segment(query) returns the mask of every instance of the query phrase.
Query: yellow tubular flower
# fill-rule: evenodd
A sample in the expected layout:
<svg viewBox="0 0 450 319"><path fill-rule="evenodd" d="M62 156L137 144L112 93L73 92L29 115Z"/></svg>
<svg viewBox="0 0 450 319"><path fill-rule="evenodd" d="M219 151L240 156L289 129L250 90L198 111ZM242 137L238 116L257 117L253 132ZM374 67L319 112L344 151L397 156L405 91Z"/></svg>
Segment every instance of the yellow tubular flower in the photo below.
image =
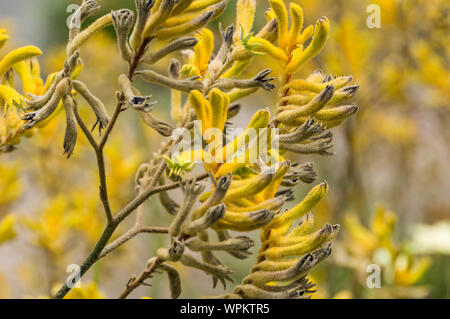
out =
<svg viewBox="0 0 450 319"><path fill-rule="evenodd" d="M154 4L153 10L155 10L148 19L144 28L142 39L152 38L154 32L170 15L173 6L173 2L169 0L162 0Z"/></svg>
<svg viewBox="0 0 450 319"><path fill-rule="evenodd" d="M247 179L245 184L239 187L234 188L229 190L226 195L224 201L232 201L236 199L243 198L259 193L261 191L271 182L273 175L267 172L263 172L263 173L249 179Z"/></svg>
<svg viewBox="0 0 450 319"><path fill-rule="evenodd" d="M14 105L13 101L19 103L23 102L26 99L14 89L9 86L5 85L0 85L0 97L2 102L9 105L11 106Z"/></svg>
<svg viewBox="0 0 450 319"><path fill-rule="evenodd" d="M288 232L291 227L294 220L303 216L306 214L321 201L328 191L328 187L327 183L322 183L313 188L304 199L304 200L291 209L286 212L280 216L276 217L271 223L264 228L261 234L261 238L263 241L270 237L275 237L279 236L284 235Z"/></svg>
<svg viewBox="0 0 450 319"><path fill-rule="evenodd" d="M29 93L34 93L36 90L36 84L37 84L29 67L23 60L12 67L16 71L20 78L22 83L23 83L24 92Z"/></svg>
<svg viewBox="0 0 450 319"><path fill-rule="evenodd" d="M238 0L236 7L236 29L233 38L234 41L237 42L240 40L241 28L243 28L243 33L248 35L251 31L253 26L254 20L254 16L256 8L256 0Z"/></svg>
<svg viewBox="0 0 450 319"><path fill-rule="evenodd" d="M277 117L278 121L285 123L294 120L299 117L304 116L310 115L320 111L330 100L332 97L334 92L334 88L332 85L328 85L327 87L310 102L307 104L300 107L294 107L291 109L281 112Z"/></svg>
<svg viewBox="0 0 450 319"><path fill-rule="evenodd" d="M239 223L230 223L223 220L218 221L213 227L214 229L219 231L222 230L230 230L238 232L248 232L252 231L257 230L264 226L267 222L248 224L250 225Z"/></svg>
<svg viewBox="0 0 450 319"><path fill-rule="evenodd" d="M230 99L230 102L234 102L240 99L252 94L258 90L258 88L250 88L246 89L234 89L227 93Z"/></svg>
<svg viewBox="0 0 450 319"><path fill-rule="evenodd" d="M283 236L272 238L263 243L267 248L274 247L284 247L302 244L306 242L311 240L312 236L319 236L319 233L323 231L322 229L317 231L313 234L309 234L302 236L295 236L290 234L286 236Z"/></svg>
<svg viewBox="0 0 450 319"><path fill-rule="evenodd" d="M257 45L257 47L253 50L257 52L265 53L282 62L286 63L288 59L288 58L283 50L274 46L272 43L267 40L261 38L253 37L247 42L251 45Z"/></svg>
<svg viewBox="0 0 450 319"><path fill-rule="evenodd" d="M289 38L288 45L290 48L296 45L300 35L300 33L303 27L304 20L303 16L303 12L300 6L296 4L291 2L290 5L290 13L292 24L291 28L289 32Z"/></svg>
<svg viewBox="0 0 450 319"><path fill-rule="evenodd" d="M270 21L277 18L273 9L271 8L270 8L266 10L264 14L265 14L265 17L267 21Z"/></svg>
<svg viewBox="0 0 450 319"><path fill-rule="evenodd" d="M333 226L328 224L322 229L318 231L311 236L306 236L305 240L299 243L295 243L291 245L283 247L275 247L266 249L263 253L263 256L269 259L273 260L277 260L284 257L289 257L300 256L308 252L314 251L324 245L336 235L339 229L339 226Z"/></svg>
<svg viewBox="0 0 450 319"><path fill-rule="evenodd" d="M337 90L342 88L353 80L352 76L342 76L325 83L316 83L301 79L293 80L291 81L283 87L283 90L288 89L292 89L296 91L302 92L307 91L316 93L320 93L324 89L325 89L327 85L331 85Z"/></svg>
<svg viewBox="0 0 450 319"><path fill-rule="evenodd" d="M249 59L245 59L247 60L240 60L235 62L232 67L227 70L221 77L222 78L231 78L240 75L248 66L251 62L253 60ZM249 89L233 89L229 94L234 91L238 91L251 90ZM256 90L252 88L253 92ZM239 98L234 98L237 99Z"/></svg>
<svg viewBox="0 0 450 319"><path fill-rule="evenodd" d="M255 114L250 121L246 130L232 141L223 147L222 151L218 150L217 155L221 160L222 162L231 161L236 151L239 150L249 143L251 138L252 138L251 133L257 131L258 129L267 127L270 121L270 112L266 110L259 110ZM226 167L220 171L224 171L226 175ZM220 158L220 154L222 154L222 158ZM222 166L224 166L228 163L226 163Z"/></svg>
<svg viewBox="0 0 450 319"><path fill-rule="evenodd" d="M291 230L287 236L289 237L292 236L301 236L305 235L311 231L312 231L314 224L314 215L311 213L306 214L308 215L303 216L300 220L299 225Z"/></svg>
<svg viewBox="0 0 450 319"><path fill-rule="evenodd" d="M7 54L0 62L0 78L12 67L17 63L37 56L42 55L42 51L38 48L34 46L27 46L14 50Z"/></svg>
<svg viewBox="0 0 450 319"><path fill-rule="evenodd" d="M214 49L214 36L212 32L208 29L204 28L197 32L196 37L199 39L197 43L194 47L194 64L199 70L201 75L203 76L205 71L208 69L209 62Z"/></svg>
<svg viewBox="0 0 450 319"><path fill-rule="evenodd" d="M207 102L204 98L202 94L197 90L195 90L190 93L189 98L190 105L193 107L197 115L197 118L203 122L202 124L202 128L203 134L206 129L210 127L210 121L209 114L212 112L209 110L207 110Z"/></svg>
<svg viewBox="0 0 450 319"><path fill-rule="evenodd" d="M227 203L227 208L229 205L231 211L232 210L237 211L239 210L235 209L237 207L246 209L245 211L253 210L253 208L255 205L256 204L252 201L248 199L244 198L239 198L241 199L237 199L232 202Z"/></svg>
<svg viewBox="0 0 450 319"><path fill-rule="evenodd" d="M219 8L223 5L221 1L217 1L209 6L198 10L189 10L189 8L186 10L181 7L189 6L190 1L192 4L192 0L187 1L182 1L177 4L174 8L171 13L171 17L166 20L162 23L163 27L173 27L182 24L186 23L200 15L208 12L209 11L214 11Z"/></svg>
<svg viewBox="0 0 450 319"><path fill-rule="evenodd" d="M285 201L281 196L275 198L271 198L263 202L262 202L255 204L249 201L249 206L244 207L236 206L234 203L236 202L231 203L227 203L227 208L229 211L236 212L248 212L260 210L265 209L275 211L281 208Z"/></svg>
<svg viewBox="0 0 450 319"><path fill-rule="evenodd" d="M285 49L287 45L289 33L288 35L288 13L283 1L284 0L269 0L270 4L276 16L278 23L278 46L283 49Z"/></svg>
<svg viewBox="0 0 450 319"><path fill-rule="evenodd" d="M30 69L32 76L36 78L40 78L40 74L41 68L40 70L40 65L37 58L32 58L30 61Z"/></svg>
<svg viewBox="0 0 450 319"><path fill-rule="evenodd" d="M249 163L248 155L251 154L255 155L257 151L259 138L257 135L258 129L267 127L270 119L269 111L261 110L255 114L248 127L244 132L226 145L221 149L217 150L216 156L218 162L224 162L220 167L216 173L217 176L222 176L228 174L228 170L233 172ZM242 154L237 154L245 145L246 148ZM267 134L267 131L264 131L259 134Z"/></svg>
<svg viewBox="0 0 450 319"><path fill-rule="evenodd" d="M194 1L195 0L180 0L174 7L171 13L173 17L174 16L177 15L181 13L187 9Z"/></svg>
<svg viewBox="0 0 450 319"><path fill-rule="evenodd" d="M274 175L272 172L261 172L263 173L241 180L236 180L231 183L230 188L225 197L224 201L228 203L242 203L249 204L249 207L255 210L255 207L252 202L245 199L245 198L258 193L267 187L270 183ZM201 200L203 201L210 197L212 193L207 193L202 196ZM260 208L266 208L265 206Z"/></svg>
<svg viewBox="0 0 450 319"><path fill-rule="evenodd" d="M239 169L244 167L250 164L250 156L254 156L253 161L258 157L258 145L259 137L254 137L246 147L244 152L236 154L237 153L233 153L233 156L230 158L223 164L218 168L215 174L215 178L226 175L229 173L235 173ZM220 154L220 149L217 153Z"/></svg>
<svg viewBox="0 0 450 319"><path fill-rule="evenodd" d="M269 272L280 271L285 270L293 266L298 262L300 258L296 258L298 259L280 260L266 260L255 265L252 269L253 272L262 271L271 271Z"/></svg>
<svg viewBox="0 0 450 319"><path fill-rule="evenodd" d="M217 89L212 89L209 95L209 102L211 106L212 112L212 127L217 128L222 131L223 131L226 120L227 113L229 104L229 98L227 99L225 94L221 91Z"/></svg>
<svg viewBox="0 0 450 319"><path fill-rule="evenodd" d="M178 25L183 24L191 20L197 16L198 16L198 13L194 12L196 13L189 13L172 17L167 19L162 25L165 27L173 27Z"/></svg>
<svg viewBox="0 0 450 319"><path fill-rule="evenodd" d="M230 97L227 94L220 91L221 93L222 102L222 106L221 119L219 123L220 125L219 129L222 131L223 131L226 123L228 119L228 114L229 108L231 101Z"/></svg>
<svg viewBox="0 0 450 319"><path fill-rule="evenodd" d="M184 11L187 12L199 11L211 6L223 0L196 0Z"/></svg>
<svg viewBox="0 0 450 319"><path fill-rule="evenodd" d="M288 162L284 162L279 164L279 166L272 180L268 186L260 193L262 200L273 198L278 190L280 186L284 176L286 174L290 167L290 163Z"/></svg>
<svg viewBox="0 0 450 319"><path fill-rule="evenodd" d="M297 41L297 44L300 45L304 43L313 36L314 32L314 27L313 25L309 25L308 27L303 30L299 37ZM296 53L297 51L299 55L303 50L302 46L295 51ZM298 54L293 54L294 56Z"/></svg>
<svg viewBox="0 0 450 319"><path fill-rule="evenodd" d="M160 40L167 40L174 37L183 35L194 31L204 26L212 20L222 14L225 9L226 5L226 0L224 0L208 10L198 15L192 19L187 21L184 23L175 25L171 27L167 27L161 29L155 33L155 37Z"/></svg>
<svg viewBox="0 0 450 319"><path fill-rule="evenodd" d="M215 226L215 229L220 229L243 230L256 229L266 224L273 218L273 213L267 210L263 210L250 212L233 212L227 210L224 215Z"/></svg>
<svg viewBox="0 0 450 319"><path fill-rule="evenodd" d="M293 73L300 69L302 65L303 65L310 60L320 52L325 45L328 38L330 26L327 17L323 17L317 21L315 31L312 40L310 44L303 52L295 54L287 67L287 73Z"/></svg>
<svg viewBox="0 0 450 319"><path fill-rule="evenodd" d="M346 118L354 114L358 109L358 107L354 104L352 105L346 105L328 109L322 110L316 113L315 114L316 119L323 121L330 121L341 120Z"/></svg>
<svg viewBox="0 0 450 319"><path fill-rule="evenodd" d="M67 48L67 56L70 56L80 47L87 41L97 32L104 28L113 24L112 15L110 14L106 14L98 19L75 37L69 44Z"/></svg>
<svg viewBox="0 0 450 319"><path fill-rule="evenodd" d="M333 127L339 124L344 120L356 113L359 109L357 105L353 104L351 105L346 105L334 108L324 110L314 113L314 117L318 120L325 124L327 128ZM298 118L289 119L282 122L284 124L291 126L296 126L300 125L304 123L308 120L308 117L296 117Z"/></svg>

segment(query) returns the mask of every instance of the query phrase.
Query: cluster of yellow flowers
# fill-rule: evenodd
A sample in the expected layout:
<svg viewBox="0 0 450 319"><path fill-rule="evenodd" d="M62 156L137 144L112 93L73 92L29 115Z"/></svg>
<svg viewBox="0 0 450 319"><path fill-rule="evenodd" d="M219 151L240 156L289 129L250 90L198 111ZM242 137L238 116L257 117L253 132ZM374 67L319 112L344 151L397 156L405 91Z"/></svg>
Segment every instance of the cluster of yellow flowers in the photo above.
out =
<svg viewBox="0 0 450 319"><path fill-rule="evenodd" d="M83 266L84 273L95 262L139 233L154 232L169 234L170 246L159 248L141 276L134 276L128 283L122 296L126 296L159 269L169 274L172 297L177 298L181 292L179 273L173 263L199 269L212 276L213 283L231 281L231 271L214 256L214 251L224 251L238 259L247 258L254 243L248 236L233 237L228 231L246 232L261 229L261 249L251 273L226 298L309 298L314 286L307 277L309 270L331 254L331 242L339 230L339 225L327 225L313 232L313 217L310 211L327 195L328 183L322 183L313 188L300 203L285 211L281 208L286 202L294 200L292 188L301 182L312 183L316 176L310 163L291 162L285 158L287 152L329 155L333 135L326 129L339 125L358 110L357 105L338 105L353 97L358 90L358 85L350 85L352 76L333 77L317 70L306 79L297 78L298 71L322 50L328 38L330 26L327 17L320 18L315 24L303 29L303 13L301 7L291 2L288 10L282 0L269 0L271 8L266 11L267 23L256 33L252 33L256 0L237 0L236 22L224 30L220 27L221 45L215 54L213 32L203 27L224 12L227 1L207 0L136 0L137 15L133 30L134 13L128 9L117 10L102 16L83 30L72 21L64 69L49 76L46 84L40 86L36 62L27 50L19 58L15 55L0 64L0 70L14 68L24 82L25 93L18 101L33 110L16 119L23 130L44 125L63 109L66 115L65 152L70 156L74 150L79 126L95 151L99 168L100 194L108 222L101 239ZM209 147L172 154L175 141L164 142L151 161L142 165L136 175L137 197L116 214L111 213L111 204L121 196L117 185L122 184L131 169L125 163L117 164L117 154L103 153L105 144L121 112L129 108L138 112L146 124L165 137L171 136L176 127L150 115L153 105L149 96L143 96L133 83L137 79L169 88L171 93L171 116L177 128L195 131L195 120L202 120L202 143ZM110 25L114 25L120 57L129 64L129 73L120 75L116 109L110 118L104 103L89 90L86 84L75 79L82 70L81 49L96 32ZM82 212L96 209L98 205L89 197L82 206L83 192L71 191L69 200L58 196L47 204L39 220L26 219L24 224L34 231L36 244L55 256L61 256L72 229L83 230L89 241L93 241L99 231L99 222L94 218L91 224ZM278 101L274 115L267 109L260 109L252 116L246 129L223 144L231 134L229 119L235 116L242 107L237 101L261 89L271 92L275 87L276 77L269 77L270 69L264 69L251 78L240 78L247 67L261 55L272 57L282 70ZM157 190L156 184L161 184L160 198L163 205L175 217L168 228L144 227L142 203ZM99 143L88 130L77 108L77 95L82 96L92 109L100 129L107 128ZM185 63L171 59L168 77L148 68L141 68L141 63L151 66L166 56L179 51ZM119 237L112 236L117 227L134 210L138 210L135 226ZM98 8L95 0L85 0L75 14L82 22ZM188 178L184 173L193 170L193 158L200 158L207 174L202 177ZM174 184L185 194L183 204L179 205L169 197L168 192ZM94 284L85 291L74 291L75 296L101 296ZM111 176L106 174L105 157L113 162L115 169ZM156 41L170 41L155 51L151 46ZM57 293L57 297L64 297L70 289L64 285ZM199 179L211 178L211 190L205 192L206 184ZM165 173L175 182L166 189ZM218 241L209 240L211 230L217 234ZM201 262L187 252L200 252ZM116 186L106 187L112 177ZM11 99L11 94L5 100L7 104ZM279 150L271 145L279 143ZM250 160L255 153L257 161ZM272 132L276 127L280 134Z"/></svg>
<svg viewBox="0 0 450 319"><path fill-rule="evenodd" d="M287 9L282 1L273 0L266 14L269 23L255 37L251 32L255 1L238 1L236 26L240 26L234 34L235 46L225 66L212 62L208 65L213 49L213 34L205 29L198 33L198 41L192 52L186 53L187 63L181 67L181 74L187 77L195 76L205 81L218 81L212 86L228 91L226 95L215 89L209 91L209 101L197 90L190 93L185 109L191 107L195 110L197 118L207 123L203 130L214 127L224 130L223 108L236 100L254 92L257 88L245 87L236 87L236 82L229 79L240 74L256 56L265 54L275 58L283 70L280 102L277 107L277 116L272 120L268 110L260 110L255 114L244 132L223 146L212 148L209 153L203 149L183 153L172 159L171 164L185 165L200 153L200 158L210 159L204 163L206 170L212 172L216 179L232 173L232 180L228 190L222 198L224 209L223 217L212 226L221 239L229 238L227 230L250 231L262 227L261 241L262 246L257 263L241 285L236 287L233 294L223 296L227 298L286 298L307 297L314 285L306 278L307 271L331 253L331 241L339 230L339 225L328 225L311 234L313 224L312 215L307 213L327 194L328 186L325 182L317 186L295 207L285 212L279 211L291 195L290 191L280 191L280 186L291 187L300 181L311 182L316 178L309 164L301 165L287 161L274 149L269 149L271 168L249 163L250 153L257 150L261 135L247 142L248 131L252 129L268 129L272 125L278 126L282 133L279 138L281 154L290 151L306 154L311 153L328 154L332 135L325 128L338 125L346 118L355 113L358 108L354 105L334 106L356 95L359 86L349 84L353 77L334 78L316 70L307 80L294 79L293 75L307 62L320 52L328 38L329 23L326 18L319 19L315 28L311 26L303 30L303 16L301 8L294 3L290 4L291 26L289 30ZM208 207L217 203L217 190L201 195L202 210L194 210L193 219L202 217ZM301 219L299 226L290 230L296 219ZM311 42L306 48L302 45L312 36ZM181 111L179 102L175 107ZM276 29L276 34L267 31ZM232 153L243 148L241 153ZM224 159L233 159L222 163Z"/></svg>
<svg viewBox="0 0 450 319"><path fill-rule="evenodd" d="M53 94L55 87L55 83L58 82L58 72L52 73L47 77L45 82L41 79L40 70L40 65L36 57L42 55L41 50L34 46L26 46L14 50L5 55L0 62L0 76L1 80L0 91L1 114L0 115L0 151L10 151L13 147L19 143L22 136L29 137L34 133L23 119L27 110L31 108L40 108L33 101L47 98L47 96ZM35 126L38 128L43 128L61 111L63 105L61 101L55 104L55 111ZM8 37L5 30L0 30L0 49L6 44ZM21 94L16 90L14 80L14 73L16 73L20 79L23 92ZM83 65L79 65L73 71L72 78L76 78L81 71Z"/></svg>
<svg viewBox="0 0 450 319"><path fill-rule="evenodd" d="M30 94L39 95L48 88L48 84L44 85L40 77L40 71L39 64L35 57L43 53L36 47L30 45L14 50L5 55L0 62L0 76L1 80L0 89L0 104L1 108L0 115L0 150L7 151L7 146L18 144L22 135L30 136L31 132L25 133L23 127L24 123L20 118L19 112L23 111L25 96ZM14 72L16 72L21 80L24 93L23 95L16 91L14 81ZM8 40L8 36L6 34L6 30L2 29L0 32L0 49L5 45Z"/></svg>
<svg viewBox="0 0 450 319"><path fill-rule="evenodd" d="M383 205L378 205L371 218L369 228L362 225L356 214L347 214L344 218L344 225L347 231L347 235L342 242L342 247L336 250L335 259L337 264L354 269L356 278L360 279L363 286L366 284L367 273L366 268L369 264L376 264L382 267L382 274L380 274L382 282L382 287L379 291L375 292L379 297L390 298L403 298L408 297L417 298L426 296L429 292L425 287L420 287L414 286L427 272L431 265L431 259L426 256L417 256L395 242L394 237L394 233L397 221L397 217L395 213L386 209Z"/></svg>

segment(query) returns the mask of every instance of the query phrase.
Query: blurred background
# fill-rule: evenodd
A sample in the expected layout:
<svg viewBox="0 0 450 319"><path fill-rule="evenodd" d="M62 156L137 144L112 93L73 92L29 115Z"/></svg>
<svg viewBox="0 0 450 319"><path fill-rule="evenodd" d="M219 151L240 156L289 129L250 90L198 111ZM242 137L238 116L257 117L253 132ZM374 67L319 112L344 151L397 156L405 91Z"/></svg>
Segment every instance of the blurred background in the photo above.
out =
<svg viewBox="0 0 450 319"><path fill-rule="evenodd" d="M331 185L327 199L316 209L317 223L341 223L333 255L310 275L319 288L315 298L450 298L450 3L446 0L297 0L304 10L305 25L313 24L321 16L327 16L331 23L330 39L319 57L307 65L300 76L305 77L318 68L334 75L351 75L361 87L355 101L360 107L359 112L342 126L333 130L336 156L290 156L302 162L312 161L319 176L316 183L325 180ZM0 298L48 297L57 284L65 281L67 265L82 261L98 238L106 222L98 198L95 157L81 133L74 156L68 161L63 156L64 117L59 115L48 125L20 143L14 152L0 155ZM6 29L10 40L0 52L2 58L9 50L28 44L37 46L45 53L39 58L42 79L63 67L68 30L66 22L79 1L43 0L0 1L0 29ZM134 197L134 175L138 166L149 159L162 140L132 112L124 112L106 150L109 190L114 212ZM74 291L70 297L117 297L133 273L140 273L157 248L168 244L164 235L143 234L99 262L82 281L82 288ZM105 103L111 111L114 106L118 75L127 69L118 54L112 27L94 36L80 51L85 67L80 77ZM211 281L202 273L181 268L183 298L223 294L222 287L213 290ZM274 107L276 96L272 93L259 92L243 101L243 111L233 123L238 126L246 124L251 114L258 108ZM169 90L140 83L138 87L159 102L154 111L162 118L169 119ZM155 197L145 204L146 224L154 226L167 226L170 219ZM169 297L165 276L158 275L151 281L153 286L139 288L130 297ZM241 262L220 254L219 259L236 271L234 278L239 283L254 262L254 256ZM236 0L230 0L226 12L208 27L217 34L219 20L225 27L234 22ZM91 20L112 9L135 8L132 0L99 0L103 8ZM369 288L367 267L370 263L381 266L381 288ZM270 57L262 57L245 72L249 77L266 66L273 67L274 76L279 72ZM381 28L369 28L366 21L373 12L366 12L370 3L380 6ZM257 0L255 31L265 24L264 11L270 6L266 0ZM312 186L303 184L296 188L296 198L301 199ZM166 73L168 58L157 64L157 70ZM134 221L131 217L116 233L121 234ZM88 111L84 113L89 123L94 120ZM81 105L82 113L88 109Z"/></svg>

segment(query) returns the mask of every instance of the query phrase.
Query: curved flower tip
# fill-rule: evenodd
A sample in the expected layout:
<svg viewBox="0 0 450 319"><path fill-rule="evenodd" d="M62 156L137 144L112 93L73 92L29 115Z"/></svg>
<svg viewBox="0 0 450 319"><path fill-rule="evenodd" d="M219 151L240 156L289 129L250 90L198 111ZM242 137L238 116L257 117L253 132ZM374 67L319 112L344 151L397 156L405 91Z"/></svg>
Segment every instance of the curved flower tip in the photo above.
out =
<svg viewBox="0 0 450 319"><path fill-rule="evenodd" d="M0 62L0 78L12 67L17 63L37 56L42 55L42 51L38 48L34 46L27 46L14 50L7 54Z"/></svg>

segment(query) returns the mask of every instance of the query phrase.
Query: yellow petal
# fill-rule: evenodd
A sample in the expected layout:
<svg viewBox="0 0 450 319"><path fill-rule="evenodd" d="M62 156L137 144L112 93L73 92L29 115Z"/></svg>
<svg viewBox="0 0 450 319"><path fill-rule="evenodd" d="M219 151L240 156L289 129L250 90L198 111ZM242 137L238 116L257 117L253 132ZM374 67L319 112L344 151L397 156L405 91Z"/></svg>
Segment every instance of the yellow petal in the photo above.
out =
<svg viewBox="0 0 450 319"><path fill-rule="evenodd" d="M14 89L9 86L5 85L0 85L0 97L3 102L9 104L9 105L13 105L12 101L19 103L23 102L26 99Z"/></svg>
<svg viewBox="0 0 450 319"><path fill-rule="evenodd" d="M232 67L231 67L220 77L223 78L231 78L240 75L248 66L252 60L253 59L246 59L242 60L239 60L233 63Z"/></svg>
<svg viewBox="0 0 450 319"><path fill-rule="evenodd" d="M17 63L34 57L42 54L42 51L38 48L34 46L26 46L12 51L5 56L0 63L0 78L11 68Z"/></svg>
<svg viewBox="0 0 450 319"><path fill-rule="evenodd" d="M256 7L256 0L238 0L236 7L236 30L233 37L234 41L236 42L240 40L241 32L241 26L243 29L243 33L248 35L251 31L253 26Z"/></svg>
<svg viewBox="0 0 450 319"><path fill-rule="evenodd" d="M199 14L194 18L184 23L176 25L172 27L163 28L156 32L155 37L160 40L166 40L192 32L201 28L220 15L224 12L226 5L226 0L224 0L207 10Z"/></svg>
<svg viewBox="0 0 450 319"><path fill-rule="evenodd" d="M304 199L304 200L291 209L286 212L274 220L265 227L261 235L261 238L263 241L267 239L269 235L275 237L279 236L284 235L288 232L291 227L294 220L303 216L306 214L320 202L328 192L328 187L327 183L322 183L313 188Z"/></svg>
<svg viewBox="0 0 450 319"><path fill-rule="evenodd" d="M202 75L208 67L211 56L214 49L214 36L213 32L208 29L204 28L197 33L196 36L199 40L194 48L194 63L201 73Z"/></svg>
<svg viewBox="0 0 450 319"><path fill-rule="evenodd" d="M216 89L212 89L209 94L209 102L211 106L212 112L212 127L214 128L218 128L219 130L223 130L222 123L223 102L222 97L223 93L220 90Z"/></svg>
<svg viewBox="0 0 450 319"><path fill-rule="evenodd" d="M300 6L296 4L291 2L290 5L290 13L292 25L290 30L289 33L289 48L296 45L301 31L303 27L303 12Z"/></svg>
<svg viewBox="0 0 450 319"><path fill-rule="evenodd" d="M273 57L281 62L287 62L288 58L284 51L281 49L276 47L270 42L264 39L260 38L253 37L247 42L250 44L255 44L259 46L252 50L259 52L266 53Z"/></svg>
<svg viewBox="0 0 450 319"><path fill-rule="evenodd" d="M283 1L284 0L270 0L270 4L272 8L275 13L278 23L278 46L283 49L285 49L287 43L288 37L288 13Z"/></svg>
<svg viewBox="0 0 450 319"><path fill-rule="evenodd" d="M298 52L292 59L287 68L287 73L292 73L297 71L307 62L317 55L322 49L325 45L328 38L330 27L328 19L325 17L323 17L317 21L315 30L312 41L306 49L302 53Z"/></svg>
<svg viewBox="0 0 450 319"><path fill-rule="evenodd" d="M230 99L230 102L234 102L240 99L252 94L258 90L258 88L249 88L245 89L234 89L227 93Z"/></svg>
<svg viewBox="0 0 450 319"><path fill-rule="evenodd" d="M22 62L16 63L12 68L16 71L20 78L22 83L23 87L25 93L29 93L36 94L36 89L35 91L36 85L33 76L29 67L25 61L20 61Z"/></svg>
<svg viewBox="0 0 450 319"><path fill-rule="evenodd" d="M210 127L209 119L208 115L209 111L208 112L206 104L210 105L209 104L205 99L199 90L195 90L190 93L189 98L190 105L193 107L197 115L198 120L202 120L202 130L203 132L208 128Z"/></svg>
<svg viewBox="0 0 450 319"><path fill-rule="evenodd" d="M187 12L197 12L209 7L223 0L196 0L184 11Z"/></svg>
<svg viewBox="0 0 450 319"><path fill-rule="evenodd" d="M274 177L270 184L266 187L262 193L264 199L267 199L275 197L275 195L282 181L284 176L287 172L288 171L290 166L287 161L283 163L280 163L280 164Z"/></svg>
<svg viewBox="0 0 450 319"><path fill-rule="evenodd" d="M153 36L154 31L169 17L171 12L172 6L168 5L168 1L162 0L160 5L156 7L156 3L154 7L156 11L152 13L148 19L144 28L143 35L143 39L149 38Z"/></svg>
<svg viewBox="0 0 450 319"><path fill-rule="evenodd" d="M181 122L183 118L182 103L182 96L181 91L171 89L170 91L171 97L171 119L177 123Z"/></svg>
<svg viewBox="0 0 450 319"><path fill-rule="evenodd" d="M328 225L323 228L315 233L304 237L305 239L299 243L283 247L277 247L269 248L262 253L267 258L274 260L277 260L284 257L291 257L300 256L318 249L330 240L333 239L340 227L335 227L331 225Z"/></svg>

